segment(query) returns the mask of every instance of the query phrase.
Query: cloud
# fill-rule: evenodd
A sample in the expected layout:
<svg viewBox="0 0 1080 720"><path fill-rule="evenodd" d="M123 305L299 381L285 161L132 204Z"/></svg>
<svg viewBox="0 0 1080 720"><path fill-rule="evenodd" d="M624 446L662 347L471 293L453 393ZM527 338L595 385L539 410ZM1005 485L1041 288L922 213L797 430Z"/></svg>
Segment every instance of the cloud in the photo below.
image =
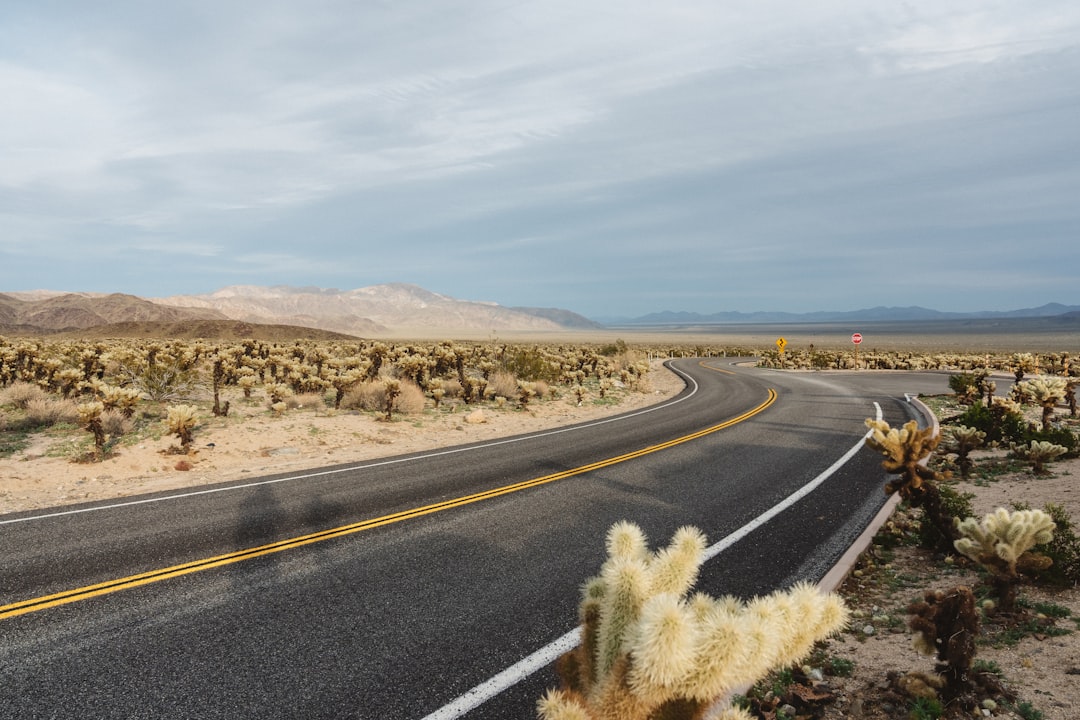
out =
<svg viewBox="0 0 1080 720"><path fill-rule="evenodd" d="M972 276L999 270L1029 293L1069 290L1060 280L1035 284L1010 247L1018 242L1060 258L1059 268L1080 260L1071 241L1080 222L1071 189L1080 185L1080 142L1077 131L1080 10L1065 2L870 5L841 0L794 6L786 2L630 2L300 3L278 0L251 11L241 3L8 4L0 14L0 262L20 258L12 277L35 286L81 286L96 254L109 253L116 269L101 268L94 281L141 283L103 289L145 293L151 266L154 284L206 283L206 278L347 287L394 280L413 281L452 295L493 297L508 304L571 304L580 311L683 309L784 309L810 301L837 309L872 291L902 302L911 285L875 270L896 263L897 251L967 258ZM957 270L972 294L981 286ZM1000 293L986 293L985 302L1008 302Z"/></svg>

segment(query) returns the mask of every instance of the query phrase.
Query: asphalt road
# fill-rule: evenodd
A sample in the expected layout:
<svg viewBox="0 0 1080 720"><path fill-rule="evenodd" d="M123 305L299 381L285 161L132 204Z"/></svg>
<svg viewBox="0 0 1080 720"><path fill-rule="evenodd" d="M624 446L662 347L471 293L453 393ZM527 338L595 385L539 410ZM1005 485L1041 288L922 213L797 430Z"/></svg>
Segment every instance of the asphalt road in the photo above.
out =
<svg viewBox="0 0 1080 720"><path fill-rule="evenodd" d="M579 587L602 563L604 535L611 524L624 518L639 523L656 546L684 524L699 526L714 543L742 527L821 474L859 442L876 401L893 425L917 416L903 393L947 392L947 375L891 373L794 374L738 367L726 360L674 362L689 379L687 392L662 405L607 422L494 443L210 488L211 492L134 498L135 504L93 505L0 517L0 718L423 718L440 708L576 627ZM879 456L863 448L806 497L705 564L698 587L712 594L753 595L825 574L885 500ZM468 712L466 718L533 718L536 699L555 677L544 668Z"/></svg>

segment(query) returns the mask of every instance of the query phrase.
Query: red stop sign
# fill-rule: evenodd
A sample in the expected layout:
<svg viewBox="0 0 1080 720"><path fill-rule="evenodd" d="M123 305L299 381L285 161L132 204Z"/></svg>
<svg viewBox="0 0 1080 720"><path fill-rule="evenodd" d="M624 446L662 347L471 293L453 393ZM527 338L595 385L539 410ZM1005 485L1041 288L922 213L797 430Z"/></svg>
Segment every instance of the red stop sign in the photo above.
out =
<svg viewBox="0 0 1080 720"><path fill-rule="evenodd" d="M856 345L860 344L863 339L862 335L859 333L854 333L851 338L852 342Z"/></svg>

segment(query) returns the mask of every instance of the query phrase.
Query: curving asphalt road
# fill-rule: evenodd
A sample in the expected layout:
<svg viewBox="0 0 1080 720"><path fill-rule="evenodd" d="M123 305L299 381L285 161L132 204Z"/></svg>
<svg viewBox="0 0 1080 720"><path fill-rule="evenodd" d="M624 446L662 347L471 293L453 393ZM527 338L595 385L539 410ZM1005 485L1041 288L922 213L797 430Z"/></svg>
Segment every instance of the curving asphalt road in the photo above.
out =
<svg viewBox="0 0 1080 720"><path fill-rule="evenodd" d="M620 518L636 521L658 545L683 524L697 525L715 542L735 532L823 473L860 440L876 403L892 424L917 416L903 394L947 392L947 375L895 373L784 374L717 361L679 360L671 365L689 381L682 395L646 411L548 433L301 474L218 486L198 493L135 497L130 503L89 505L0 518L0 718L394 718L455 717L454 700L575 627L579 586L600 567L606 529ZM705 564L698 587L712 594L751 595L823 575L885 502L879 457L862 448L807 496ZM545 668L467 712L465 718L533 718L536 698L555 680Z"/></svg>

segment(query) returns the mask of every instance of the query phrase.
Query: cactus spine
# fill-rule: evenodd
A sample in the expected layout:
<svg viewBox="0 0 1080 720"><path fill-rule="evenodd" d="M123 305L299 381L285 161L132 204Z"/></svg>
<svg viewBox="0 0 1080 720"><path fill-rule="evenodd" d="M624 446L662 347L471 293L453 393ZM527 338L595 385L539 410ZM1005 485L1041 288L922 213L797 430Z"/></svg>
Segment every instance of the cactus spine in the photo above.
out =
<svg viewBox="0 0 1080 720"><path fill-rule="evenodd" d="M847 611L841 600L805 584L744 603L734 598L714 599L700 592L688 597L702 561L706 538L695 528L680 528L668 547L653 553L648 550L644 535L637 526L623 522L612 527L607 538L608 557L599 574L584 586L581 608L582 644L558 661L563 688L550 691L537 706L542 720L622 720L697 719L727 704L735 689L750 684L772 669L789 664L804 656L815 642L840 629L847 622ZM742 710L725 706L719 719L738 720L750 717Z"/></svg>

